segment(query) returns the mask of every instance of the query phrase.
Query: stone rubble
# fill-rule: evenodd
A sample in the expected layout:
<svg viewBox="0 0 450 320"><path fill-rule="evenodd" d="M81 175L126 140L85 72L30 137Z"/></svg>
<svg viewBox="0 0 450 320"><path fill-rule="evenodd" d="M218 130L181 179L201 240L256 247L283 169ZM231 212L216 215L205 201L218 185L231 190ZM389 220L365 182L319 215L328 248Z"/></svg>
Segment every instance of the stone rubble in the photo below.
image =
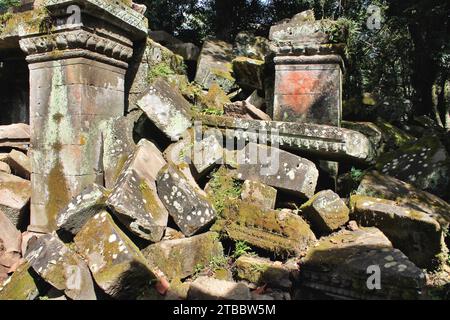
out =
<svg viewBox="0 0 450 320"><path fill-rule="evenodd" d="M209 38L200 49L163 31L148 31L145 6L128 1L113 2L85 0L82 19L89 15L89 28L58 26L58 40L54 43L20 20L6 35L0 34L0 51L18 40L30 70L30 124L20 123L0 126L0 300L126 300L135 299L168 300L283 300L325 297L333 299L426 299L433 296L428 289L449 287L450 279L448 253L450 214L449 143L426 126L398 127L379 119L362 119L357 122L342 121L343 60L344 45L333 40L326 30L336 26L332 20L315 20L313 11L306 11L271 27L269 39L242 31L232 44ZM371 273L381 272L381 290L370 290ZM52 0L48 14L67 9L64 1ZM111 17L112 24L105 23L105 16Z"/></svg>

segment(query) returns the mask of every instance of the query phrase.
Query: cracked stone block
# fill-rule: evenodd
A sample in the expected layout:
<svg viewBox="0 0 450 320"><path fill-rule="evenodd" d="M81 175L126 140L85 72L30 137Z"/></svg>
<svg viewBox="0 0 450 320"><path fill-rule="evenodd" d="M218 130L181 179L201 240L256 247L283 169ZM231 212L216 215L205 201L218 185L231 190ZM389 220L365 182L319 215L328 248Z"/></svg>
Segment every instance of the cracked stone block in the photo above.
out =
<svg viewBox="0 0 450 320"><path fill-rule="evenodd" d="M272 54L274 49L268 39L264 37L258 36L248 32L239 32L236 37L233 50L237 56L243 56L248 57L254 59L264 60L268 55Z"/></svg>
<svg viewBox="0 0 450 320"><path fill-rule="evenodd" d="M15 252L22 253L21 247L22 239L22 235L12 223L4 213L0 209L0 247L4 247L3 248L5 252Z"/></svg>
<svg viewBox="0 0 450 320"><path fill-rule="evenodd" d="M248 180L257 181L262 183L309 199L314 195L319 173L314 163L308 160L279 149L259 144L249 143L242 152L238 152L238 165L236 171L236 177L240 180Z"/></svg>
<svg viewBox="0 0 450 320"><path fill-rule="evenodd" d="M192 124L191 119L191 107L189 103L181 94L181 93L172 87L164 80L159 78L151 85L149 89L142 94L136 103L146 114L150 121L154 123L165 135L173 141L178 141L186 130L190 128Z"/></svg>
<svg viewBox="0 0 450 320"><path fill-rule="evenodd" d="M277 191L276 189L258 182L247 180L243 183L241 195L241 199L245 201L262 207L266 209L275 209L276 202L277 196Z"/></svg>
<svg viewBox="0 0 450 320"><path fill-rule="evenodd" d="M392 244L378 228L361 228L355 231L344 230L329 236L321 238L317 245L311 248L300 263L300 282L302 286L320 291L333 297L360 299L415 299L419 298L425 286L425 274L399 250L392 248ZM371 290L367 283L374 284L368 277L379 274L380 284L380 290Z"/></svg>
<svg viewBox="0 0 450 320"><path fill-rule="evenodd" d="M271 288L278 288L286 290L290 290L292 286L292 282L290 278L291 271L280 262L273 262L268 259L252 256L241 256L236 261L237 278L240 280L245 280L256 285L261 286L266 285Z"/></svg>
<svg viewBox="0 0 450 320"><path fill-rule="evenodd" d="M206 196L198 192L198 188L192 185L188 178L174 165L169 164L160 171L157 182L158 193L166 208L176 224L186 236L192 236L212 223L216 215L215 211Z"/></svg>
<svg viewBox="0 0 450 320"><path fill-rule="evenodd" d="M195 168L197 173L201 176L211 171L214 167L223 163L224 151L221 143L215 135L211 134L206 136L200 141L195 141L193 149L193 164Z"/></svg>
<svg viewBox="0 0 450 320"><path fill-rule="evenodd" d="M411 184L420 189L434 193L438 196L443 197L449 194L450 186L450 158L445 148L437 137L427 136L417 141L404 145L395 151L382 155L378 160L376 166L377 170L384 174L391 176Z"/></svg>
<svg viewBox="0 0 450 320"><path fill-rule="evenodd" d="M57 289L63 291L70 298L74 300L96 300L93 281L87 265L77 253L68 248L66 245L53 234L47 234L31 241L29 243L25 258L33 269L47 282Z"/></svg>
<svg viewBox="0 0 450 320"><path fill-rule="evenodd" d="M202 276L198 278L193 282L191 284L188 293L188 300L251 300L251 296L249 288L245 284L211 278Z"/></svg>
<svg viewBox="0 0 450 320"><path fill-rule="evenodd" d="M9 154L8 161L8 163L14 174L20 177L28 180L30 179L31 171L31 162L28 156L21 152L16 150L12 150Z"/></svg>
<svg viewBox="0 0 450 320"><path fill-rule="evenodd" d="M120 229L114 222L111 216L105 211L99 213L89 220L75 238L75 243L77 250L85 259L97 285L109 295L116 299L133 299L139 296L142 291L151 286L151 284L156 278L154 274L147 263L145 258L133 243Z"/></svg>
<svg viewBox="0 0 450 320"><path fill-rule="evenodd" d="M315 244L316 238L309 225L300 216L285 211L281 211L264 209L249 203L241 202L236 205L225 208L222 219L217 222L213 229L218 231L222 230L228 237L235 241L245 241L255 247L272 252L278 255L300 254L306 251L309 246Z"/></svg>
<svg viewBox="0 0 450 320"><path fill-rule="evenodd" d="M27 150L30 140L30 125L22 123L18 123L16 124L0 126L0 147L13 147Z"/></svg>
<svg viewBox="0 0 450 320"><path fill-rule="evenodd" d="M115 183L121 172L126 161L136 148L136 145L132 137L134 121L126 117L121 116L121 117L110 119L101 123L102 129L103 152L102 156L105 185L108 189L113 188Z"/></svg>
<svg viewBox="0 0 450 320"><path fill-rule="evenodd" d="M119 219L128 229L141 238L154 242L158 242L162 239L168 220L168 212L159 198L157 193L155 181L160 170L166 163L161 153L154 144L146 140L141 140L138 145L136 150L127 161L121 174L115 186L106 202L107 205L112 208L115 214Z"/></svg>
<svg viewBox="0 0 450 320"><path fill-rule="evenodd" d="M58 232L66 233L74 236L79 232L86 222L88 220L98 212L105 208L108 195L106 189L96 184L93 184L87 188L79 195L70 202L67 207L58 214L56 221L57 222Z"/></svg>
<svg viewBox="0 0 450 320"><path fill-rule="evenodd" d="M397 179L393 177L381 174L375 171L372 171L364 176L356 192L357 194L385 199L395 201L400 206L409 208L414 210L428 213L431 217L435 219L443 226L450 224L450 204L438 197L430 193L418 189L412 185Z"/></svg>
<svg viewBox="0 0 450 320"><path fill-rule="evenodd" d="M194 141L189 131L187 131L181 140L177 142L170 145L164 152L164 158L170 163L174 165L185 175L187 179L197 190L201 194L206 196L206 194L198 185L192 173L190 164L192 164L193 153L193 149Z"/></svg>
<svg viewBox="0 0 450 320"><path fill-rule="evenodd" d="M212 232L208 232L203 234L187 238L165 241L151 245L141 251L150 264L156 266L167 276L169 280L176 279L183 279L194 274L198 266L208 266L213 259L223 257L223 248L217 233Z"/></svg>
<svg viewBox="0 0 450 320"><path fill-rule="evenodd" d="M39 290L38 285L34 278L30 272L32 269L28 262L23 262L19 267L13 274L13 275L3 282L3 284L0 284L0 300L32 300L36 299L39 295Z"/></svg>
<svg viewBox="0 0 450 320"><path fill-rule="evenodd" d="M233 48L231 44L222 41L214 40L208 40L204 42L199 58L197 70L195 78L195 82L202 86L206 91L216 82L226 93L230 93L235 86L235 80L232 73Z"/></svg>
<svg viewBox="0 0 450 320"><path fill-rule="evenodd" d="M390 240L395 248L399 249L408 256L410 260L420 267L425 268L430 268L441 264L437 258L443 254L447 256L447 249L444 242L444 232L439 223L428 214L424 212L417 211L407 208L400 207L393 201L369 197L365 196L353 195L350 200L352 210L351 215L352 220L356 220L361 226L375 227L379 228Z"/></svg>
<svg viewBox="0 0 450 320"><path fill-rule="evenodd" d="M31 195L31 185L30 181L6 173L0 172L0 208L16 227L19 228L28 224L25 216Z"/></svg>
<svg viewBox="0 0 450 320"><path fill-rule="evenodd" d="M330 233L345 225L349 220L349 209L341 198L337 194L330 190L324 190L313 196L308 202L301 206L301 210L312 223L313 229L317 229L318 233Z"/></svg>

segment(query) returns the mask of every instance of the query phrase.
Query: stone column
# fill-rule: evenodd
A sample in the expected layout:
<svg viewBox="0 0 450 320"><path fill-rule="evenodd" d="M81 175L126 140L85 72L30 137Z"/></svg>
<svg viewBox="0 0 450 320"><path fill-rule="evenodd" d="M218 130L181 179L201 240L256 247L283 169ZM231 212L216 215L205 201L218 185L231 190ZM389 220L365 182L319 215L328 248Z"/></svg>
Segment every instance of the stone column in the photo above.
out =
<svg viewBox="0 0 450 320"><path fill-rule="evenodd" d="M324 26L322 21L316 21L309 11L296 16L290 21L284 24L276 25L271 28L270 37L278 50L274 60L275 66L275 85L273 115L273 119L277 121L307 122L309 123L330 125L340 127L342 115L342 76L344 64L340 54L343 45L330 43L329 37L323 32Z"/></svg>
<svg viewBox="0 0 450 320"><path fill-rule="evenodd" d="M125 102L125 76L128 66L127 61L133 56L133 41L146 36L147 22L145 18L125 5L121 6L106 0L46 0L45 4L50 13L44 32L22 35L20 42L21 49L26 53L30 71L30 115L31 137L32 183L31 218L29 230L40 232L49 232L55 230L55 219L58 212L66 206L71 199L92 183L103 184L102 147L102 136L99 128L102 121L123 115Z"/></svg>
<svg viewBox="0 0 450 320"><path fill-rule="evenodd" d="M298 122L327 125L340 127L342 118L342 79L344 64L340 54L343 50L343 45L330 43L330 38L324 30L333 28L333 21L315 21L313 11L305 11L295 16L288 22L273 26L270 31L270 38L274 43L277 50L274 60L275 68L275 76L273 114L273 119L277 121ZM337 162L319 160L320 168L331 178L322 187L336 189L336 185L339 166Z"/></svg>

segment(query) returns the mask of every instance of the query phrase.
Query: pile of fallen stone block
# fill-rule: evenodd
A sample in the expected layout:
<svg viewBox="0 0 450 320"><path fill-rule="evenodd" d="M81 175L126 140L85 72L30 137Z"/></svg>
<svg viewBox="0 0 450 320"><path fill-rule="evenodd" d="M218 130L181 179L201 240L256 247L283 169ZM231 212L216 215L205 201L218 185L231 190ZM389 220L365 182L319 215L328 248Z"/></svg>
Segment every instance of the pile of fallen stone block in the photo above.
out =
<svg viewBox="0 0 450 320"><path fill-rule="evenodd" d="M0 127L0 149L9 151L0 154L0 299L136 299L147 300L181 299L280 300L321 298L334 299L417 299L428 297L434 280L442 287L449 283L447 243L450 206L445 200L450 157L438 138L428 137L412 138L404 144L387 144L390 136L379 124L355 122L323 124L311 120L312 115L294 121L285 104L273 104L274 97L284 93L275 90L271 61L278 52L304 52L335 54L336 46L291 46L283 31L301 22L315 28L309 12L273 29L272 38L278 40L278 48L269 40L242 32L233 45L219 41L206 41L201 51L189 55L197 64L194 83L189 83L186 76L175 73L169 77L157 77L148 83L147 72L154 66L150 60L168 56L168 50L155 42L165 40L174 51L193 48L168 38L148 40L146 53L130 92L130 103L134 108L128 115L102 122L102 183L90 185L58 212L54 232L42 234L27 231L30 194L30 161L26 155L30 136L27 125ZM327 176L334 178L338 188L321 183ZM334 168L342 164L339 177L323 167ZM333 110L328 110L325 117L333 117ZM353 165L364 170L349 170Z"/></svg>

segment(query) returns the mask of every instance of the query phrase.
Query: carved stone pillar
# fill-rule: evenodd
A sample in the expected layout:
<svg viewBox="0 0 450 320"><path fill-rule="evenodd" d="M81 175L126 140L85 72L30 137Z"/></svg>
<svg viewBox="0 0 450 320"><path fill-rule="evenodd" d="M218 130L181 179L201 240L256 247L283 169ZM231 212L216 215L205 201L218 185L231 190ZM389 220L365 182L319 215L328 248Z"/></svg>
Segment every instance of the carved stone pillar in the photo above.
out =
<svg viewBox="0 0 450 320"><path fill-rule="evenodd" d="M329 43L329 37L323 32L324 26L321 21L315 21L307 12L294 17L290 22L273 26L270 33L270 37L277 47L277 55L274 60L275 66L275 87L273 113L274 120L281 121L304 122L336 126L340 127L342 115L342 75L344 64L339 52L342 52L342 45Z"/></svg>
<svg viewBox="0 0 450 320"><path fill-rule="evenodd" d="M55 230L55 218L58 212L67 205L70 200L89 185L95 182L103 185L101 122L124 114L125 100L125 76L128 66L127 61L133 56L133 42L146 36L147 22L144 17L126 6L120 6L110 1L102 0L48 0L43 2L50 13L40 33L21 35L20 46L27 55L30 72L30 122L31 130L32 190L30 230L38 232L49 232Z"/></svg>

